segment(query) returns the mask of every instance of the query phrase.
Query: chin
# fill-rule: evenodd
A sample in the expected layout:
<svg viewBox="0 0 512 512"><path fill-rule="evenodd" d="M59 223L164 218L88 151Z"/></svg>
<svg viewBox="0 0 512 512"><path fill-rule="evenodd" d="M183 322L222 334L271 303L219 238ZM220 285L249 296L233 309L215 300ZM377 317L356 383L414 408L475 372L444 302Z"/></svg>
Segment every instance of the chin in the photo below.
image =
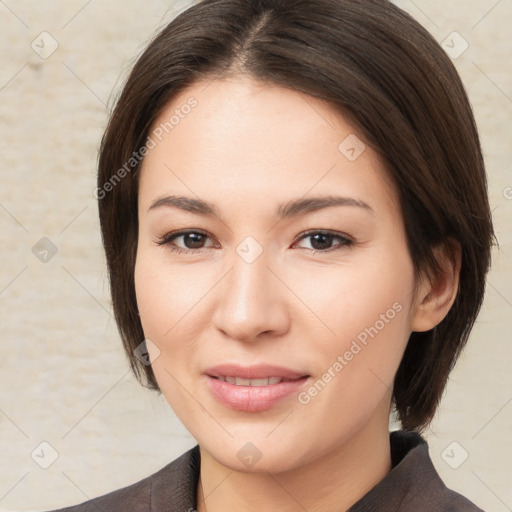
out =
<svg viewBox="0 0 512 512"><path fill-rule="evenodd" d="M301 444L299 440L294 440L287 436L289 442L283 443L283 433L274 440L264 439L269 430L265 429L266 434L257 436L246 435L242 437L235 437L219 442L219 438L205 439L199 440L200 448L204 450L220 464L234 471L245 473L279 473L294 469L308 462L319 455L315 448L309 458L300 450ZM308 449L303 444L302 449Z"/></svg>

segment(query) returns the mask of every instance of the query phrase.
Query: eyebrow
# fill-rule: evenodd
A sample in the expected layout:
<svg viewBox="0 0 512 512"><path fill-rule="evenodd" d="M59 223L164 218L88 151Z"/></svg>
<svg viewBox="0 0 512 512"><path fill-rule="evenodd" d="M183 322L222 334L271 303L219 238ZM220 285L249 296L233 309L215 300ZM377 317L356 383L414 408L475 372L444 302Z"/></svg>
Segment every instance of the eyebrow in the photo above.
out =
<svg viewBox="0 0 512 512"><path fill-rule="evenodd" d="M364 209L371 213L374 213L373 208L362 200L348 197L336 196L318 196L305 199L301 198L279 205L275 212L276 216L281 219L303 215L326 208L340 206L345 206L356 207ZM185 211L201 215L221 217L216 206L204 200L189 197L172 195L159 198L154 201L147 211L162 207L175 207Z"/></svg>

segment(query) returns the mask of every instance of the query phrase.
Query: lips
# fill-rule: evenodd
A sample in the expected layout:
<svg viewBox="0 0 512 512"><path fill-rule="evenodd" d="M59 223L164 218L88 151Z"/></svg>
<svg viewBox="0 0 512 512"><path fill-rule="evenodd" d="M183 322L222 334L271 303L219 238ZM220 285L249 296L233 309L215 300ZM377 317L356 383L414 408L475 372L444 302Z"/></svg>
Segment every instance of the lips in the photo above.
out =
<svg viewBox="0 0 512 512"><path fill-rule="evenodd" d="M244 367L238 365L226 364L208 369L205 374L210 392L220 403L232 409L248 412L259 412L270 408L301 389L311 377L304 373L281 367L270 365L263 365Z"/></svg>

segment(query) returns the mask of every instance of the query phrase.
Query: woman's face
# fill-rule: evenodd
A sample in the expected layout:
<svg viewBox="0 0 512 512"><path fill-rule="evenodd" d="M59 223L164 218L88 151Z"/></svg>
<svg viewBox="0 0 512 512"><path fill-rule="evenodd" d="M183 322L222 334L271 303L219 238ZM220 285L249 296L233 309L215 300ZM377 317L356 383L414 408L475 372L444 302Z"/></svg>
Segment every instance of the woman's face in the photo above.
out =
<svg viewBox="0 0 512 512"><path fill-rule="evenodd" d="M141 320L158 382L169 404L203 449L226 466L243 471L280 471L298 467L349 445L358 435L387 428L393 379L409 337L415 312L414 276L396 192L384 173L381 161L352 126L323 101L285 88L240 78L197 83L175 97L155 123L140 177L138 249L135 272L136 294Z"/></svg>

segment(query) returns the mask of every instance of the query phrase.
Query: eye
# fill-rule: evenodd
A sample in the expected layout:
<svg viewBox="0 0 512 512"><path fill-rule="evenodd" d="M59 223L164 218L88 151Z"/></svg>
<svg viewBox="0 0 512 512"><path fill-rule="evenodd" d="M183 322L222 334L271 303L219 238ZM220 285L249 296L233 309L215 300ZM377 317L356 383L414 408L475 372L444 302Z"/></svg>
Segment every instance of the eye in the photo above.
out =
<svg viewBox="0 0 512 512"><path fill-rule="evenodd" d="M314 253L323 253L351 247L355 241L349 237L341 233L323 230L310 230L300 235L299 241L306 239L311 239L312 248L305 248ZM332 244L333 240L338 240L338 244L333 249Z"/></svg>
<svg viewBox="0 0 512 512"><path fill-rule="evenodd" d="M156 244L161 246L166 245L172 252L182 253L201 252L200 249L203 249L205 240L212 238L207 233L196 230L181 230L181 231L169 233L157 239ZM177 246L174 241L180 238L183 238L184 247Z"/></svg>
<svg viewBox="0 0 512 512"><path fill-rule="evenodd" d="M182 231L172 232L158 238L155 243L160 246L166 245L172 252L181 253L199 253L202 249L211 247L214 245L206 246L204 244L208 239L212 240L209 234L202 231L196 230L180 230ZM313 253L323 253L350 247L355 242L349 237L341 233L323 230L310 230L299 236L299 241L307 239L311 239L312 248L304 248ZM182 238L183 247L178 246L175 241ZM334 240L338 240L338 244L332 248L332 244Z"/></svg>

